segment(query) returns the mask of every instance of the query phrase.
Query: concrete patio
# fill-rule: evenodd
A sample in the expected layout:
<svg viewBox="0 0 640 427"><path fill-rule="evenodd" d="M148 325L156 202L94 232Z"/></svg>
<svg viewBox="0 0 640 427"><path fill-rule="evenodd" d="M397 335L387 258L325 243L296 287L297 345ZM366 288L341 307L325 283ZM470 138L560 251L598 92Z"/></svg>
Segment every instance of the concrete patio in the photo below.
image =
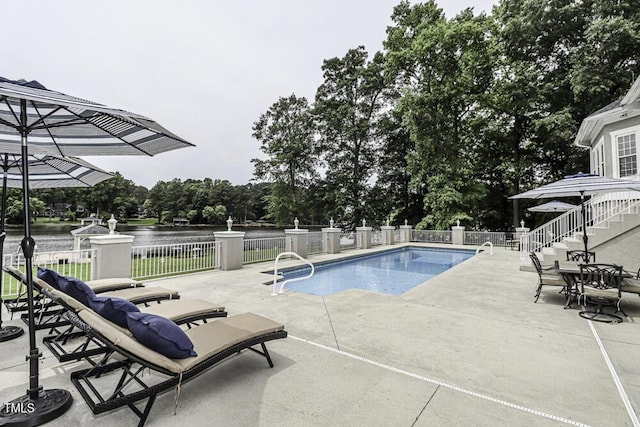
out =
<svg viewBox="0 0 640 427"><path fill-rule="evenodd" d="M353 290L323 297L291 292L272 298L271 287L262 285L272 277L264 273L273 263L250 265L235 271L216 271L149 282L177 290L185 297L197 297L225 305L230 315L250 311L284 322L289 338L267 343L276 367L269 369L264 359L250 352L241 353L182 386L177 415L173 416L175 392L168 392L158 397L146 424L150 426L197 426L220 425L243 426L424 426L431 425L520 426L555 425L634 426L640 407L640 297L627 295L622 304L629 317L624 323L614 325L588 322L578 316L578 308L563 310L564 297L551 288L545 288L537 305L532 302L538 275L520 270L519 252L496 248L493 255L484 252L398 297ZM58 363L40 342L44 332L38 332L38 344L44 355L41 364L41 383L46 388L67 388L75 398L72 409L49 425L136 426L138 419L126 408L95 417L69 381L69 374L83 363ZM25 358L29 342L26 337L0 344L0 402L11 400L25 392L28 376ZM323 255L310 257L312 262L338 257ZM350 251L337 256L351 256L359 251Z"/></svg>

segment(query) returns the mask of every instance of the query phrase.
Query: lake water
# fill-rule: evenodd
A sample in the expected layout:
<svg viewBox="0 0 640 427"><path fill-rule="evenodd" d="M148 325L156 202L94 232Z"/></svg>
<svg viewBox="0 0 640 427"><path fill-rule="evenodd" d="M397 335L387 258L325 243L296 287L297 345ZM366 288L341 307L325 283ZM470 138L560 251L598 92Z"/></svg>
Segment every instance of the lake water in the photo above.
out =
<svg viewBox="0 0 640 427"><path fill-rule="evenodd" d="M117 231L121 233L134 236L133 246L140 246L204 242L209 242L214 240L213 232L218 231L223 231L227 228L213 227L174 227L168 226L128 227L118 224ZM74 227L64 225L39 227L35 224L32 228L32 235L40 252L69 250L73 248L73 238L71 231ZM245 232L245 239L284 236L284 231L280 229L268 228L254 228L234 227L233 230ZM8 228L4 248L5 254L18 252L24 231L20 228ZM82 243L82 248L89 248L89 243L87 239Z"/></svg>

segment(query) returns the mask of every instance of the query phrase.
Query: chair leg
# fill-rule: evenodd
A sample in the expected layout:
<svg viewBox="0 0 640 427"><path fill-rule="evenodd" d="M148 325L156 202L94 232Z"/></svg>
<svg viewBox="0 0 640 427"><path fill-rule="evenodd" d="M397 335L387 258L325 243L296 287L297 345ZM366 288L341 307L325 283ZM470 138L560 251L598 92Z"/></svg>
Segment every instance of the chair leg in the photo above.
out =
<svg viewBox="0 0 640 427"><path fill-rule="evenodd" d="M596 311L588 311L584 310L579 312L580 317L590 320L595 321L606 323L620 323L623 321L622 317L612 313L607 313L603 311L603 305L598 303Z"/></svg>
<svg viewBox="0 0 640 427"><path fill-rule="evenodd" d="M537 302L539 298L541 293L542 284L541 282L538 286L536 291L534 303L538 303Z"/></svg>

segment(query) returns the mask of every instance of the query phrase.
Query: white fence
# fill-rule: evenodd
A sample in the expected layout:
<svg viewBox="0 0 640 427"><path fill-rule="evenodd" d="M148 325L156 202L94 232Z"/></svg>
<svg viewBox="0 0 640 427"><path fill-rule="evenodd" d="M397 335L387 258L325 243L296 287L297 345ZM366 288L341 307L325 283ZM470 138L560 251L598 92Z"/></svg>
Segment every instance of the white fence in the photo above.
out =
<svg viewBox="0 0 640 427"><path fill-rule="evenodd" d="M199 242L197 243L189 243L164 245L137 246L132 248L132 256L131 277L138 279L153 278L194 272L218 268L220 264L220 242Z"/></svg>
<svg viewBox="0 0 640 427"><path fill-rule="evenodd" d="M435 243L452 243L451 230L413 230L412 235L412 241L420 242Z"/></svg>
<svg viewBox="0 0 640 427"><path fill-rule="evenodd" d="M355 232L349 232L345 233L341 233L340 236L340 248L343 249L351 249L356 248L357 243L356 234Z"/></svg>
<svg viewBox="0 0 640 427"><path fill-rule="evenodd" d="M491 242L493 246L507 246L506 238L507 234L504 232L475 231L464 231L464 245L480 245L486 242Z"/></svg>
<svg viewBox="0 0 640 427"><path fill-rule="evenodd" d="M323 234L320 230L320 232L309 232L307 242L307 254L318 254L326 252L326 248L323 241Z"/></svg>
<svg viewBox="0 0 640 427"><path fill-rule="evenodd" d="M36 266L55 270L66 276L76 277L86 281L91 279L92 259L95 255L95 250L89 249L84 250L74 251L39 252L35 252L32 260L34 269L34 275L37 274ZM0 291L0 296L4 299L14 298L25 291L21 283L6 273L3 273L2 289ZM25 257L20 253L18 254L3 254L3 266L12 266L24 272L25 262Z"/></svg>
<svg viewBox="0 0 640 427"><path fill-rule="evenodd" d="M275 260L277 256L280 252L286 251L286 237L277 237L275 238L269 238L247 239L244 240L244 258L243 262L246 264L267 261Z"/></svg>

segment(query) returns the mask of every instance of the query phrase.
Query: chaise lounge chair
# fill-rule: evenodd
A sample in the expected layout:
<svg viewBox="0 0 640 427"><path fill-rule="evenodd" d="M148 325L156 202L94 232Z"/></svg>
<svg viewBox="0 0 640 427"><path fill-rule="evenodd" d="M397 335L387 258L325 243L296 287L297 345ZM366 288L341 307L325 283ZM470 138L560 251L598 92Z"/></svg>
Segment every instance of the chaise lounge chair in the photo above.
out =
<svg viewBox="0 0 640 427"><path fill-rule="evenodd" d="M76 313L81 310L89 310L89 308L72 297L53 287L38 277L34 277L33 282L43 295L60 307L60 318L66 322L66 329L59 332L58 327L51 329L57 333L43 338L43 342L56 358L62 362L77 360L104 353L107 349L99 342L94 340L68 322L67 317L68 313ZM180 325L185 325L190 328L201 322L205 323L210 319L227 316L226 308L198 299L176 299L157 304L139 307L141 312L161 316L171 320ZM18 280L25 281L25 276L18 270L12 267L5 267L5 271Z"/></svg>
<svg viewBox="0 0 640 427"><path fill-rule="evenodd" d="M140 282L129 279L103 279L93 282L94 288L100 291L99 295L103 297L118 298L126 300L134 304L145 304L167 300L179 299L180 295L175 291L155 286L149 287L137 286ZM53 304L51 299L38 297L36 306L38 310L35 326L36 330L50 329L50 333L56 332L56 328L69 325L68 321L63 316L65 309ZM15 278L19 280L24 284L25 280L21 272L13 267L9 266L5 270ZM54 270L42 269L47 273L54 275L39 283L45 282L49 284L61 278ZM96 294L95 290L85 283L80 281L88 290L92 294ZM20 318L28 325L28 316L25 312ZM34 286L36 291L40 292L41 287L34 279Z"/></svg>
<svg viewBox="0 0 640 427"><path fill-rule="evenodd" d="M129 278L107 278L105 279L98 279L85 282L96 294L130 288L144 287L144 285L141 281ZM23 286L21 291L16 298L5 300L3 302L8 312L12 314L18 312L24 312L28 309L26 296L26 288L23 282L21 282ZM39 303L38 305L42 306L39 295L37 295L35 300Z"/></svg>
<svg viewBox="0 0 640 427"><path fill-rule="evenodd" d="M139 418L139 426L143 426L158 395L175 388L176 392L175 406L177 406L180 390L182 385L226 358L245 349L249 349L265 357L270 367L274 365L265 345L267 341L284 338L288 335L283 325L255 314L247 313L220 319L187 330L186 334L192 343L197 356L180 359L172 359L145 346L90 310L81 310L74 321L78 327L85 329L88 334L104 343L109 349L103 359L92 367L71 372L71 380L94 414L99 414L125 406L129 407ZM145 406L141 409L135 404L139 402ZM253 347L260 344L261 350Z"/></svg>

